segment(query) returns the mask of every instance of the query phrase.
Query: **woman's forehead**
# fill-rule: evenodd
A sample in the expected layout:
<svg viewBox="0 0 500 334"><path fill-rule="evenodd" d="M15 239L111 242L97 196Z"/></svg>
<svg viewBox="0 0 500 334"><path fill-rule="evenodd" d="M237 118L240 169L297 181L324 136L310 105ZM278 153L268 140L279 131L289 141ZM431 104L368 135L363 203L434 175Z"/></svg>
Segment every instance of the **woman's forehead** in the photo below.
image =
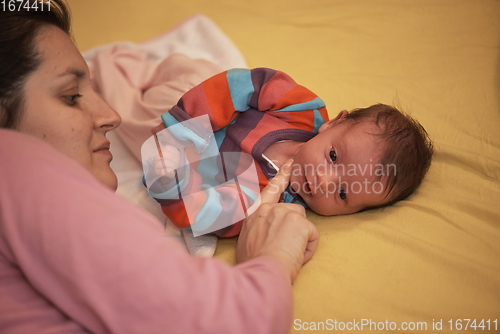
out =
<svg viewBox="0 0 500 334"><path fill-rule="evenodd" d="M36 40L36 49L40 56L41 60L40 68L55 77L60 77L66 75L73 74L79 77L85 75L88 70L87 64L73 42L67 34L57 27L51 25L41 28Z"/></svg>

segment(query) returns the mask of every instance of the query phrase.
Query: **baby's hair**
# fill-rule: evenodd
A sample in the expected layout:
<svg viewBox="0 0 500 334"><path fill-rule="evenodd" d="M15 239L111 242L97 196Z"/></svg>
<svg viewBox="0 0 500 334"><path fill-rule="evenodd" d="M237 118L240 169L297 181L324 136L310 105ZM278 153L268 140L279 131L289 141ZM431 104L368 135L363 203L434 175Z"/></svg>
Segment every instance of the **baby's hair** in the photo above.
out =
<svg viewBox="0 0 500 334"><path fill-rule="evenodd" d="M386 197L390 194L389 201L381 206L387 206L404 199L414 192L421 183L430 166L433 153L433 145L426 131L420 123L410 116L391 106L381 104L377 104L366 108L362 108L353 110L347 114L345 121L355 124L366 121L372 121L380 130L381 132L373 134L383 140L384 148L380 163L383 166L395 165L395 173L386 173ZM379 181L382 177L383 176L379 176Z"/></svg>

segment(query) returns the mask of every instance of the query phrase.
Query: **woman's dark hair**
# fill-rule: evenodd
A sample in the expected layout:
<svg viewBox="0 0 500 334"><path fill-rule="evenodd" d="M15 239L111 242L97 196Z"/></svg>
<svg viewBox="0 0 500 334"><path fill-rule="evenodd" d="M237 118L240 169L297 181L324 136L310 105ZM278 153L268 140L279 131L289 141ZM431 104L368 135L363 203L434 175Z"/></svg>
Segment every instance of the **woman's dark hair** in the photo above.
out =
<svg viewBox="0 0 500 334"><path fill-rule="evenodd" d="M36 48L36 38L41 28L50 25L56 26L71 37L71 22L69 8L64 0L43 0L43 8L40 0L24 1L21 7L17 1L14 7L10 8L7 4L5 10L0 11L0 128L15 128L20 120L24 96L23 87L28 76L39 67L41 60ZM26 1L30 6L29 10L25 7Z"/></svg>

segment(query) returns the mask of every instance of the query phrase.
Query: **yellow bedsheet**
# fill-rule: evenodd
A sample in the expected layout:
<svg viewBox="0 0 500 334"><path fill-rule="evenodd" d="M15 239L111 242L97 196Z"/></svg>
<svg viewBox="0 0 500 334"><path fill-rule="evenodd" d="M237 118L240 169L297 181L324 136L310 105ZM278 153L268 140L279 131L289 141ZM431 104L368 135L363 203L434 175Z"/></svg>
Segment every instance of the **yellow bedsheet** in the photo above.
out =
<svg viewBox="0 0 500 334"><path fill-rule="evenodd" d="M321 232L320 246L314 258L304 267L294 284L295 308L293 331L325 326L350 326L365 319L398 329L424 327L430 332L442 321L442 332L450 332L450 319L454 330L461 324L463 332L468 318L476 324L500 328L500 163L500 0L410 0L406 1L298 0L182 0L120 0L69 0L73 15L76 41L81 51L119 40L141 41L168 30L187 17L199 13L208 16L227 34L243 53L250 67L264 66L282 70L319 95L326 103L331 117L341 110L367 106L378 102L397 105L417 118L425 127L434 141L435 155L431 168L421 187L406 200L390 207L347 216L323 217L308 211L308 216ZM234 264L234 239L219 240L216 257Z"/></svg>

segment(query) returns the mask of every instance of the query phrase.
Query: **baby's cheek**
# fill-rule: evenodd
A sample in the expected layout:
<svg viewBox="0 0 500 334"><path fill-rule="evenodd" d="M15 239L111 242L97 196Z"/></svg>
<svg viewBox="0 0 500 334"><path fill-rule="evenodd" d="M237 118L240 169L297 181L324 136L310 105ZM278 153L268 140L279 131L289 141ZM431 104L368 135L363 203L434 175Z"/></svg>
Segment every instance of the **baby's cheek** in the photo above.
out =
<svg viewBox="0 0 500 334"><path fill-rule="evenodd" d="M337 209L335 204L332 198L325 197L321 198L322 199L312 197L307 200L306 199L306 203L311 210L318 214L326 216L336 215L337 213Z"/></svg>

